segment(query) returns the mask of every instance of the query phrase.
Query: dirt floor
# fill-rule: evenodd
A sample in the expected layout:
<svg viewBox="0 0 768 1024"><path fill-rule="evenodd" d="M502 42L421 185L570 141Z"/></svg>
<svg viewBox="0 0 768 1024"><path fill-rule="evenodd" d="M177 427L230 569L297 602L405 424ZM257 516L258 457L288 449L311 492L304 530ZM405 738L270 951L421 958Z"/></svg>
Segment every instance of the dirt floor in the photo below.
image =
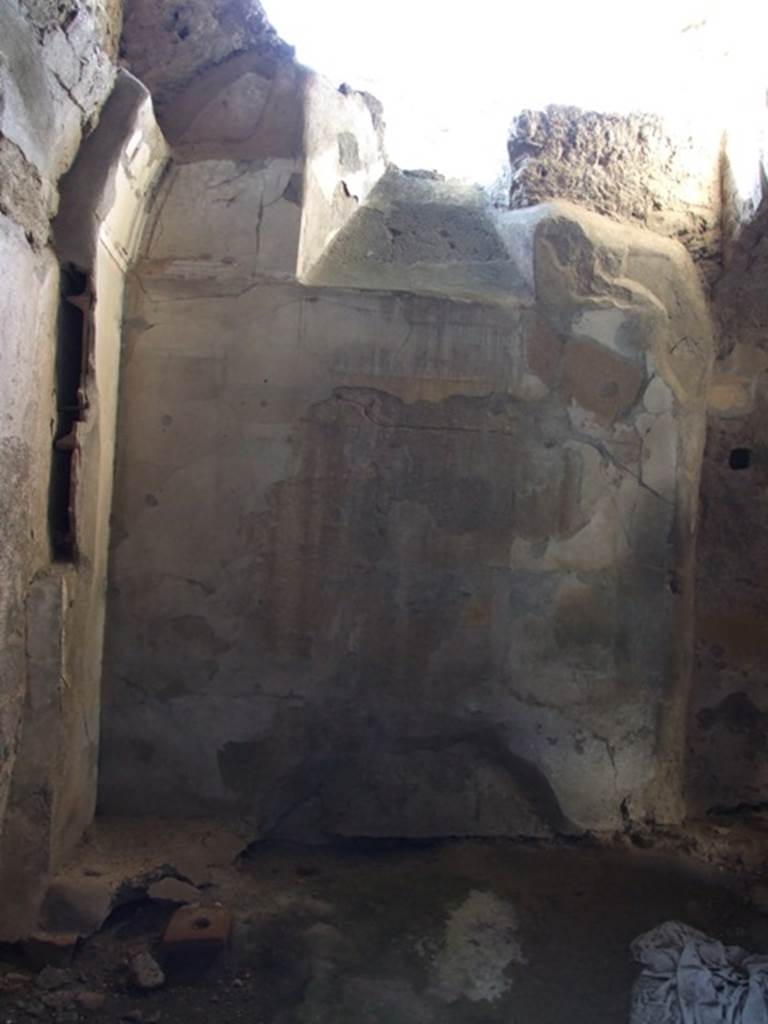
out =
<svg viewBox="0 0 768 1024"><path fill-rule="evenodd" d="M175 904L148 897L141 885L121 889L123 902L94 934L79 943L71 960L53 971L32 970L19 949L8 947L0 970L0 1024L35 1020L183 1024L204 1020L213 1024L578 1024L628 1024L631 985L638 972L628 948L635 936L668 920L680 920L725 941L757 951L768 951L768 916L748 904L745 881L682 856L633 849L543 848L500 842L457 841L423 845L363 844L334 848L263 844L198 879L200 914L231 910L234 923L230 945L218 954L168 950L161 941ZM157 990L139 990L131 976L132 957L149 951L162 967L166 978ZM92 866L104 853L95 847L82 862L81 873L91 880L113 869ZM159 873L180 873L168 865Z"/></svg>

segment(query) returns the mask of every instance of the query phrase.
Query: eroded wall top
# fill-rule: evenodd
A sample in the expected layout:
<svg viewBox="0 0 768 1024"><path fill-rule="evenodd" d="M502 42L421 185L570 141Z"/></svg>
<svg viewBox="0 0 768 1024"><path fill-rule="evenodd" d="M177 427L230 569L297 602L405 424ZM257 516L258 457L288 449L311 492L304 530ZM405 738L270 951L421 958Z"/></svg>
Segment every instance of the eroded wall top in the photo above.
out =
<svg viewBox="0 0 768 1024"><path fill-rule="evenodd" d="M290 59L294 50L281 40L270 24L259 0L164 0L125 0L125 26L121 42L121 57L153 94L161 124L167 104L182 88L203 71L245 51L258 54L267 66L273 67L279 61Z"/></svg>
<svg viewBox="0 0 768 1024"><path fill-rule="evenodd" d="M292 59L293 49L281 40L271 26L258 0L187 0L183 2L148 0L126 0L124 26L120 50L122 62L151 92L158 122L175 150L176 159L195 159L225 155L250 159L278 156L298 157L302 148L303 121L301 103L303 80L307 72Z"/></svg>
<svg viewBox="0 0 768 1024"><path fill-rule="evenodd" d="M0 210L22 226L29 240L38 248L47 242L49 222L58 206L57 179L72 162L83 135L91 128L113 84L115 69L113 59L120 28L121 5L115 0L69 0L55 5L38 0L29 3L11 0L0 6L0 33L3 61L0 65Z"/></svg>
<svg viewBox="0 0 768 1024"><path fill-rule="evenodd" d="M549 106L545 110L521 112L514 121L508 143L511 172L509 200L513 208L530 206L554 198L566 199L604 215L635 223L682 242L709 280L718 273L721 256L721 233L720 162L722 127L717 125L697 130L656 115L599 113L566 106Z"/></svg>

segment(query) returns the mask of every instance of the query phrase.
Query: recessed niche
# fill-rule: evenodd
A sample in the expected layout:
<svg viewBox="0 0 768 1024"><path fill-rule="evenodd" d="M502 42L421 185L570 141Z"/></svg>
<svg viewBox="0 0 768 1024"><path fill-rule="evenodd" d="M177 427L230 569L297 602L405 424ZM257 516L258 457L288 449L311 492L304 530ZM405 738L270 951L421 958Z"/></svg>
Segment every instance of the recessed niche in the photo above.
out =
<svg viewBox="0 0 768 1024"><path fill-rule="evenodd" d="M751 449L740 447L731 450L729 458L729 465L732 470L743 470L750 467L752 455Z"/></svg>
<svg viewBox="0 0 768 1024"><path fill-rule="evenodd" d="M76 444L75 424L85 416L85 394L83 380L86 355L84 344L84 311L87 300L87 279L84 275L67 268L62 270L55 368L56 418L53 441L49 491L48 516L52 555L55 561L74 561L76 553L74 511L73 461Z"/></svg>

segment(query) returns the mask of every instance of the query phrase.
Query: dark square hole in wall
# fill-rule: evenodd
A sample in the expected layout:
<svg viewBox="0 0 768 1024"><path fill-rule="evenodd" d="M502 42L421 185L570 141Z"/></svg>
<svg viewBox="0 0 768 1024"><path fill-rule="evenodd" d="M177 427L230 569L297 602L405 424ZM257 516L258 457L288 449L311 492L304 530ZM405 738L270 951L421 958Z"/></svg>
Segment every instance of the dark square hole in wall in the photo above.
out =
<svg viewBox="0 0 768 1024"><path fill-rule="evenodd" d="M731 450L729 458L729 465L732 470L742 470L750 467L752 454L751 449L739 447Z"/></svg>

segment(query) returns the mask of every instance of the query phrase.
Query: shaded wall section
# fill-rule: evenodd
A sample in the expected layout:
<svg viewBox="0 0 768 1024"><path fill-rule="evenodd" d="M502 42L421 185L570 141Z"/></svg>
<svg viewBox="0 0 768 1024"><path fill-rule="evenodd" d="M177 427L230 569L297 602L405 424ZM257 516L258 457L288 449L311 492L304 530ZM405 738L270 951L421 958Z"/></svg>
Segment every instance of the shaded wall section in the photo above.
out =
<svg viewBox="0 0 768 1024"><path fill-rule="evenodd" d="M93 128L114 81L121 6L111 0L52 4L9 1L0 5L0 259L5 277L0 312L4 331L0 348L0 519L3 537L0 546L0 881L5 911L0 932L3 939L14 939L30 924L48 872L88 818L95 795L93 772L81 782L75 803L64 797L60 779L81 766L82 734L74 746L66 714L79 703L85 683L77 661L97 655L91 680L99 678L100 623L90 618L90 578L73 559L55 561L48 512L54 442L64 438L54 433L63 376L61 355L65 321L74 322L75 347L83 342L82 314L63 299L77 290L62 286L58 255L51 243L50 221L59 207L59 180L72 163L84 136ZM96 402L83 428L98 437L100 429ZM96 550L87 536L82 549L87 556Z"/></svg>
<svg viewBox="0 0 768 1024"><path fill-rule="evenodd" d="M310 201L333 191L303 193L299 237L295 194L279 176L315 170L274 160L232 165L206 158L190 163L187 149L155 207L127 298L106 656L100 802L106 813L238 813L252 820L254 834L314 839L345 835L547 834L619 827L628 819L679 820L682 741L688 692L695 512L712 336L696 273L682 246L561 204L502 215L436 182L392 179L345 207L300 283ZM331 134L318 152L342 180L349 148ZM450 248L458 223L472 244ZM462 302L450 297L463 279Z"/></svg>
<svg viewBox="0 0 768 1024"><path fill-rule="evenodd" d="M768 312L765 283L768 266L768 220L764 197L752 221L744 225L734 241L729 268L716 289L715 299L720 329L720 351L709 396L709 417L702 483L700 551L697 576L697 622L695 684L690 721L688 786L691 805L696 812L765 809L768 796L768 596L765 585L768 545L765 522L768 487Z"/></svg>

